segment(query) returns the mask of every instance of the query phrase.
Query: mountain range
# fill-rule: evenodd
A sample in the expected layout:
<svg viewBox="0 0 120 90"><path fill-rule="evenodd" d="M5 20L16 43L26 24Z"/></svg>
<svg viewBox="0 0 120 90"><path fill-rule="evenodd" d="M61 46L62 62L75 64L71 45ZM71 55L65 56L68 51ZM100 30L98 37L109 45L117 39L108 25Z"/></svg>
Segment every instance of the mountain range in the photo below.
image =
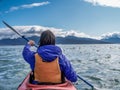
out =
<svg viewBox="0 0 120 90"><path fill-rule="evenodd" d="M50 30L55 34L56 38L56 44L109 44L120 43L120 32L107 33L107 34L102 35L99 39L95 38L92 37L84 33L76 32L75 30L63 31L62 29L58 29L50 27L36 26L13 26L16 30L22 34L22 35L25 34L25 36L30 40L34 40L37 44L40 38L41 37L39 37L41 33L42 32L46 30ZM0 28L0 45L22 45L26 44L26 41L19 37L18 35L8 28Z"/></svg>
<svg viewBox="0 0 120 90"><path fill-rule="evenodd" d="M120 33L114 33L110 35L106 35L100 40L107 42L114 43L118 44L116 43L120 43Z"/></svg>
<svg viewBox="0 0 120 90"><path fill-rule="evenodd" d="M65 37L56 37L56 44L108 44L112 42L108 42L110 41L103 39L105 40L100 40L88 38L84 38L72 36L69 36ZM0 45L22 45L26 44L26 41L21 38L18 38L14 39L4 39L0 40ZM32 40L34 40L37 44L39 41L39 37L35 36L30 37L27 39Z"/></svg>

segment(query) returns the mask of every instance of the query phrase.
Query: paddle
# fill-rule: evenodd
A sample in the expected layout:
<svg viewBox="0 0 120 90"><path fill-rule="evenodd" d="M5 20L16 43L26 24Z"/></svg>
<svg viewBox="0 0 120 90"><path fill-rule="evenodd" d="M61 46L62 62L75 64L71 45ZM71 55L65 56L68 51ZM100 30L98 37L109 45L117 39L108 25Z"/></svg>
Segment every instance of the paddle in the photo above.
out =
<svg viewBox="0 0 120 90"><path fill-rule="evenodd" d="M24 36L17 32L14 28L9 25L4 21L2 21L5 25L16 33L21 37L27 41L28 42L30 40L28 39ZM78 75L77 76L78 78L83 81L93 89L91 90L94 90L94 86L88 82ZM35 46L36 47L38 47L36 43Z"/></svg>
<svg viewBox="0 0 120 90"><path fill-rule="evenodd" d="M92 88L92 90L96 89L94 87L94 86L82 78L78 75L76 76L80 79Z"/></svg>
<svg viewBox="0 0 120 90"><path fill-rule="evenodd" d="M24 36L22 35L18 32L12 27L9 25L4 21L2 21L6 26L16 33L21 37L27 41L28 42L30 40L28 39ZM33 46L38 47L38 45L36 44Z"/></svg>

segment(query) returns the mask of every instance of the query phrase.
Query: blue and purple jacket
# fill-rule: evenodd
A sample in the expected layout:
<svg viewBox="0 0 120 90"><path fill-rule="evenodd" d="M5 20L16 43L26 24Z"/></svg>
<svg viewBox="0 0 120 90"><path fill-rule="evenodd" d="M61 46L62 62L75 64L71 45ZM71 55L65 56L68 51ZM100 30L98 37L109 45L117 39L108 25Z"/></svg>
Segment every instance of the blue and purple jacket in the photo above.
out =
<svg viewBox="0 0 120 90"><path fill-rule="evenodd" d="M76 82L77 81L77 77L76 73L68 60L62 53L61 49L57 46L53 45L46 45L39 47L38 48L36 52L30 50L30 46L31 47L28 43L27 46L26 44L23 50L23 56L26 62L27 61L29 63L32 70L33 72L35 65L35 54L38 53L42 58L44 60L48 62L50 62L57 58L58 56L59 60L59 63L61 72L63 72L64 76L69 80L72 82Z"/></svg>

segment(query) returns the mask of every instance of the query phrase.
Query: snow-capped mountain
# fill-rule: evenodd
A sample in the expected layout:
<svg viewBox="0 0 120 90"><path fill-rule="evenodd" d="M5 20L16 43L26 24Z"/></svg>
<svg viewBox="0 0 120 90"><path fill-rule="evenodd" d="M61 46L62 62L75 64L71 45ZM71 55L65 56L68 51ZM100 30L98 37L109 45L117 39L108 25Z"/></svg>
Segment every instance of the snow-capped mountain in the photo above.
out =
<svg viewBox="0 0 120 90"><path fill-rule="evenodd" d="M58 29L53 27L46 27L34 25L32 26L13 26L13 28L17 30L17 31L23 35L28 38L36 41L37 43L39 40L40 36L42 32L46 30L50 30L55 34L56 38L56 43L59 44L99 44L114 43L120 43L120 32L114 33L108 33L101 36L101 39L98 39L84 33L75 31L76 30L72 30L66 31L62 29ZM14 32L8 28L0 28L0 45L16 45L23 44L21 45L25 44L25 40L24 40L20 37Z"/></svg>
<svg viewBox="0 0 120 90"><path fill-rule="evenodd" d="M120 32L112 32L114 33L109 33L102 35L102 39L101 40L112 43L120 43Z"/></svg>

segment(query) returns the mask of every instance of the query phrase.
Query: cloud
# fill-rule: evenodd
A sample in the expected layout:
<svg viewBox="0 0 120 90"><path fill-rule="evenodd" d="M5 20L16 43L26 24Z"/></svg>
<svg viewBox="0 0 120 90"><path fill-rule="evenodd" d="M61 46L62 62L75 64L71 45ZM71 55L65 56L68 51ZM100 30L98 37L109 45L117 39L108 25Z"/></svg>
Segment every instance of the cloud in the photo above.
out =
<svg viewBox="0 0 120 90"><path fill-rule="evenodd" d="M47 30L51 30L55 35L57 37L63 37L72 36L86 38L99 39L97 40L105 39L113 37L119 37L120 39L120 32L110 32L103 34L100 36L98 36L94 37L89 35L82 32L79 32L75 30L69 30L65 31L67 30L51 27L46 27L35 25L31 25L33 26L13 26L13 29L14 27L17 31L23 35L27 36L25 37L37 36L39 37L43 31ZM0 28L0 40L3 39L9 39L7 38L12 39L18 38L21 36L19 36L14 32L8 28Z"/></svg>
<svg viewBox="0 0 120 90"><path fill-rule="evenodd" d="M12 7L7 11L4 12L7 13L17 10L21 9L30 8L37 7L49 4L51 3L47 1L46 2L34 3L30 4L26 4L19 6L14 6Z"/></svg>
<svg viewBox="0 0 120 90"><path fill-rule="evenodd" d="M76 30L72 30L66 31L62 29L58 29L53 27L46 27L34 25L32 26L13 26L13 28L14 28L20 33L23 35L25 35L27 37L36 36L40 36L41 33L46 30L50 30L54 33L56 37L63 37L70 36L83 37L92 38L90 36L84 33L75 31ZM19 36L14 32L8 28L0 28L0 39L10 38L11 39L18 38Z"/></svg>
<svg viewBox="0 0 120 90"><path fill-rule="evenodd" d="M25 8L31 8L41 6L49 4L51 2L45 1L47 2L35 3L34 3L26 5L23 5L20 7Z"/></svg>
<svg viewBox="0 0 120 90"><path fill-rule="evenodd" d="M91 3L95 6L100 5L98 6L111 7L116 8L120 8L120 0L83 0L86 2Z"/></svg>
<svg viewBox="0 0 120 90"><path fill-rule="evenodd" d="M101 35L101 39L105 39L112 38L116 38L116 37L120 38L120 32L108 32L108 33Z"/></svg>

